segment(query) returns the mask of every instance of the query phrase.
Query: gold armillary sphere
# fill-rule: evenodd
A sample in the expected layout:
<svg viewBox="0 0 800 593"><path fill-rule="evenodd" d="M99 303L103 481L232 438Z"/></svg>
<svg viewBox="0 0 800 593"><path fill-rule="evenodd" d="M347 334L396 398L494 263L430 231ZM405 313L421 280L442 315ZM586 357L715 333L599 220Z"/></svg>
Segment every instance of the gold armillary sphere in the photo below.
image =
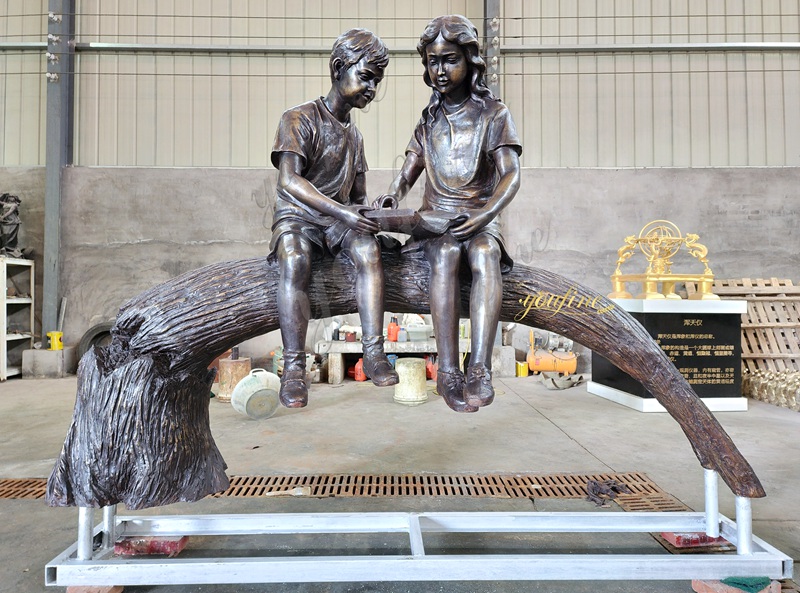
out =
<svg viewBox="0 0 800 593"><path fill-rule="evenodd" d="M684 240L679 229L674 223L664 220L655 220L644 226L640 232L637 243L649 261L660 259L668 259L676 254Z"/></svg>
<svg viewBox="0 0 800 593"><path fill-rule="evenodd" d="M708 265L707 248L700 243L698 234L688 234L684 237L679 229L674 223L664 220L654 220L645 225L637 236L631 235L624 238L625 244L619 248L616 270L611 278L614 291L607 296L611 298L632 298L625 285L628 281L642 284L642 291L636 298L649 299L681 299L680 295L675 292L675 285L680 282L685 284L689 293L689 286L696 286L695 291L688 298L695 300L718 300L719 296L712 293L714 275ZM672 272L673 258L679 251L683 244L686 248L689 254L703 264L705 270L700 274L676 274ZM647 268L643 274L623 274L621 266L634 255L637 245L648 261Z"/></svg>

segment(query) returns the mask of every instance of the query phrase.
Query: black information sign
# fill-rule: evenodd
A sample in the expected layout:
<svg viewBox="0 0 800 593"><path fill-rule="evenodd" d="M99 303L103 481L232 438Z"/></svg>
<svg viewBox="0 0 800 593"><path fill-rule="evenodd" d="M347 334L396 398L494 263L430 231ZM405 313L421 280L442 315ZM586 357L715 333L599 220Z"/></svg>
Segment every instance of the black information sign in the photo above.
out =
<svg viewBox="0 0 800 593"><path fill-rule="evenodd" d="M654 313L631 313L645 328L657 342L700 397L741 397L741 318L740 314ZM640 397L654 397L640 383L602 357L592 352L592 381Z"/></svg>

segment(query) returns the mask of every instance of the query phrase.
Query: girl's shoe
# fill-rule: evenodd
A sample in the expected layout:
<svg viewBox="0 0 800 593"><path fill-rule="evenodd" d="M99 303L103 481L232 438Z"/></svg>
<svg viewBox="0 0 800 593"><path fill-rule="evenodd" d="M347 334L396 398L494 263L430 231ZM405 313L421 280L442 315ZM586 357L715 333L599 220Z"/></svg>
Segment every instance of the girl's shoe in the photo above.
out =
<svg viewBox="0 0 800 593"><path fill-rule="evenodd" d="M464 398L467 404L478 407L486 406L492 403L495 395L491 380L491 371L484 363L479 363L468 367L465 380L466 384L464 390Z"/></svg>
<svg viewBox="0 0 800 593"><path fill-rule="evenodd" d="M463 397L464 385L464 375L459 369L449 370L444 370L440 368L437 372L437 393L442 396L446 404L452 409L457 412L469 413L478 411L478 407L471 405L464 401Z"/></svg>

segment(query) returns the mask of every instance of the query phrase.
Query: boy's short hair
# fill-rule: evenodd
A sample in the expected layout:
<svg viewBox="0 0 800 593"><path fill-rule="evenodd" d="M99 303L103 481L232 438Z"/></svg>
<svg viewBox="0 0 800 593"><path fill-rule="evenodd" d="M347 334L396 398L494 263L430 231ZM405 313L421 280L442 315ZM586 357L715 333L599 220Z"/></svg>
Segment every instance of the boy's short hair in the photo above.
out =
<svg viewBox="0 0 800 593"><path fill-rule="evenodd" d="M382 69L386 68L389 62L388 49L379 37L370 31L362 28L355 28L345 32L338 37L332 48L329 65L331 80L335 80L336 74L334 68L334 61L338 59L342 60L345 70L366 56L368 62Z"/></svg>

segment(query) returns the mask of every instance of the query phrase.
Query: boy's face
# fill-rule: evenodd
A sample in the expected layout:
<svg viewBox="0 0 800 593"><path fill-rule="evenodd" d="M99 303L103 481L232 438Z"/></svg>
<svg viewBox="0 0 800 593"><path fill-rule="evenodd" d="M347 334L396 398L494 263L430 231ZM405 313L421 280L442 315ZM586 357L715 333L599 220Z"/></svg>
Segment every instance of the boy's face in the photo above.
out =
<svg viewBox="0 0 800 593"><path fill-rule="evenodd" d="M384 73L382 68L368 62L366 56L358 62L343 70L335 83L338 87L341 97L352 106L363 110L375 97L378 85L382 81Z"/></svg>

